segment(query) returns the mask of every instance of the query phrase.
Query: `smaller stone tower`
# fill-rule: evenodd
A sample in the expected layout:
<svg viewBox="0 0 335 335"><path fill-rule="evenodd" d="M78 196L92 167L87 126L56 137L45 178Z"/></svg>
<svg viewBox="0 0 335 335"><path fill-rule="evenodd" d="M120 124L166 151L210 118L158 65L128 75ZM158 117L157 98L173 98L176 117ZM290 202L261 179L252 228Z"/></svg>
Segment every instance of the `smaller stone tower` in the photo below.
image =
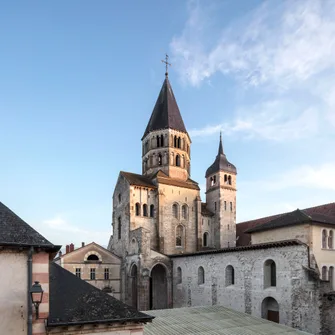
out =
<svg viewBox="0 0 335 335"><path fill-rule="evenodd" d="M206 171L206 198L207 208L215 214L214 223L214 244L215 248L236 247L236 179L237 171L235 166L228 161L223 151L222 138L220 133L219 151L214 162Z"/></svg>

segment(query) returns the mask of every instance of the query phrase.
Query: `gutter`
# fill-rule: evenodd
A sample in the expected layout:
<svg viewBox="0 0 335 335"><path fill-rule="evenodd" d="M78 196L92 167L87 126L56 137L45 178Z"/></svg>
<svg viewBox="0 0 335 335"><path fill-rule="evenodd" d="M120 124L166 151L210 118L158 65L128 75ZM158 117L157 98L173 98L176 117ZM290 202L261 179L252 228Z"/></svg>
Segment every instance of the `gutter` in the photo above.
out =
<svg viewBox="0 0 335 335"><path fill-rule="evenodd" d="M27 312L28 316L27 321L27 333L28 335L32 335L32 304L30 295L30 291L32 284L32 255L34 250L35 249L31 246L28 253L27 267L28 273L27 292Z"/></svg>

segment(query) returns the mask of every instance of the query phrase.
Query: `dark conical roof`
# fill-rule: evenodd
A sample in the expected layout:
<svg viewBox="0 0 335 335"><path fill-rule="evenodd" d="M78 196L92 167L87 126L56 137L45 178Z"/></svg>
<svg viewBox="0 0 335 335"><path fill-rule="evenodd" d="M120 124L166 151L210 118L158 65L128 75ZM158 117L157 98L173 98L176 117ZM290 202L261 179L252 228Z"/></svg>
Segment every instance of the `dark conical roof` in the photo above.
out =
<svg viewBox="0 0 335 335"><path fill-rule="evenodd" d="M222 171L230 172L236 174L237 170L235 166L228 161L225 154L224 155L221 133L220 136L220 141L219 145L218 154L213 164L207 169L205 177L207 178L210 175L217 172Z"/></svg>
<svg viewBox="0 0 335 335"><path fill-rule="evenodd" d="M167 74L163 84L157 100L151 116L143 136L142 140L149 132L162 129L166 129L170 128L176 130L187 133L184 123L182 118L171 86Z"/></svg>

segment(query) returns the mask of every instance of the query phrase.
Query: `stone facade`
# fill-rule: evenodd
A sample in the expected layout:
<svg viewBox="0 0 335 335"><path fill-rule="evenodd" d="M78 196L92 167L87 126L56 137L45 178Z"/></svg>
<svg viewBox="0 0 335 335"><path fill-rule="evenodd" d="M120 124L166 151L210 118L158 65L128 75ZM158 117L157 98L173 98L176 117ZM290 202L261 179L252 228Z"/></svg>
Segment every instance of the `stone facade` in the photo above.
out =
<svg viewBox="0 0 335 335"><path fill-rule="evenodd" d="M227 307L259 317L267 318L267 308L273 308L273 306L266 306L268 299L276 303L279 313L279 322L315 334L320 334L322 322L319 306L323 299L324 290L320 288L320 283L309 274L309 259L307 246L303 244L282 245L278 243L256 248L252 246L244 249L240 248L233 251L225 250L192 255L179 256L173 256L173 303L174 307L214 305L219 305ZM270 260L275 263L276 281L268 286L266 282L266 263ZM204 282L199 281L199 267L204 268Z"/></svg>
<svg viewBox="0 0 335 335"><path fill-rule="evenodd" d="M261 235L255 236L254 244L246 247L236 247L236 214L237 168L226 159L220 135L219 150L214 162L206 171L206 203L201 202L199 185L190 179L191 165L190 161L191 141L187 133L173 95L171 86L166 78L142 140L142 175L120 171L113 195L113 234L110 239L108 249L122 258L121 273L121 300L141 310L207 305L222 305L236 310L282 323L317 334L330 334L335 331L330 315L334 308L333 298L330 294L331 286L327 279L321 281L318 275L318 262L309 248L309 227L292 228L288 234L283 231L281 240L292 240L277 243L278 238L263 241ZM331 269L329 261L326 265Z"/></svg>
<svg viewBox="0 0 335 335"><path fill-rule="evenodd" d="M92 285L115 297L115 298L120 299L121 284L120 285L121 278L120 273L121 263L121 259L106 249L93 242L76 249L72 249L73 244L67 247L68 251L64 254L60 254L55 260L55 262L78 277L86 281Z"/></svg>

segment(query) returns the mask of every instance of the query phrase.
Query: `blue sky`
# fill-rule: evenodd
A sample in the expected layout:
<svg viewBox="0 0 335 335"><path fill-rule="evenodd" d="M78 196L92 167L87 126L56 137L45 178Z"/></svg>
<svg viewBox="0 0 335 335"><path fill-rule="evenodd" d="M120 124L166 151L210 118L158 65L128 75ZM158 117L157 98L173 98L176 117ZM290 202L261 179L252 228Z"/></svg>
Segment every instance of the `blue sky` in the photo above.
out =
<svg viewBox="0 0 335 335"><path fill-rule="evenodd" d="M223 131L224 146L228 159L238 167L238 193L237 214L238 222L280 212L333 202L335 195L335 1L258 1L254 0L200 1L73 1L13 1L0 4L0 114L1 118L0 147L0 200L53 242L63 244L95 241L106 246L111 229L111 198L119 170L141 173L141 139L164 78L163 56L168 51L171 61L170 80L185 123L192 139L192 178L201 184L204 201L205 170L213 161L217 152L219 132Z"/></svg>

